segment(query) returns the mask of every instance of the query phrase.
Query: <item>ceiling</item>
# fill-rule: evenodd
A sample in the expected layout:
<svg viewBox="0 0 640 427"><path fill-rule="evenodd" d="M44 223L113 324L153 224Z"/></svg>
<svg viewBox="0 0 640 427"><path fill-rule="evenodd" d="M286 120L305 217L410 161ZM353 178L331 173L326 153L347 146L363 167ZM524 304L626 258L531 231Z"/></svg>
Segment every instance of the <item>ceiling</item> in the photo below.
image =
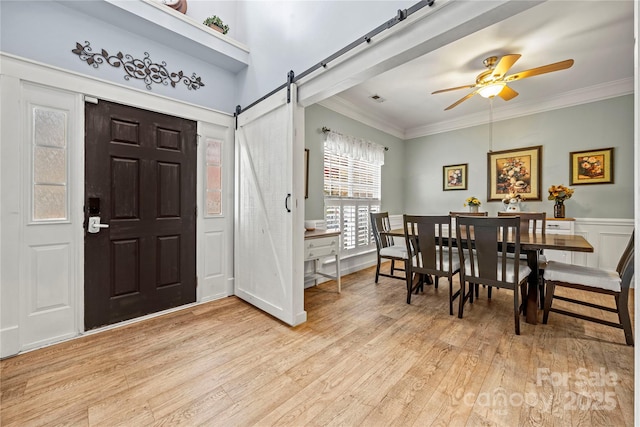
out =
<svg viewBox="0 0 640 427"><path fill-rule="evenodd" d="M486 69L483 64L485 57L516 53L523 55L506 75L567 59L575 59L573 68L511 82L509 86L520 94L508 102L496 97L493 101L493 117L495 121L552 109L633 93L634 65L633 1L580 1L550 0L521 13L384 73L321 102L324 106L398 137L407 139L489 122L490 101L477 95L448 111L443 110L473 90L464 89L433 95L434 90L473 84L477 75ZM374 95L382 97L385 102L377 102L370 98Z"/></svg>

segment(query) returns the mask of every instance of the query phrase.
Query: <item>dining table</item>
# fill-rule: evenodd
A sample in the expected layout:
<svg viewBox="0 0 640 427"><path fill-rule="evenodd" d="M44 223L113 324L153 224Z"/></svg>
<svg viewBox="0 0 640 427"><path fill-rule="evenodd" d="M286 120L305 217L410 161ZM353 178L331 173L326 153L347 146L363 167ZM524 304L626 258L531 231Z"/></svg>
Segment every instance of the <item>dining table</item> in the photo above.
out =
<svg viewBox="0 0 640 427"><path fill-rule="evenodd" d="M530 324L538 324L539 297L538 284L540 279L539 274L539 269L538 256L541 250L551 250L581 252L585 252L590 253L594 252L594 248L583 236L576 234L556 234L536 232L520 233L520 245L521 253L525 253L527 257L527 263L531 271L528 280L528 285L526 307L526 322ZM404 237L404 229L392 229L384 234L395 237Z"/></svg>

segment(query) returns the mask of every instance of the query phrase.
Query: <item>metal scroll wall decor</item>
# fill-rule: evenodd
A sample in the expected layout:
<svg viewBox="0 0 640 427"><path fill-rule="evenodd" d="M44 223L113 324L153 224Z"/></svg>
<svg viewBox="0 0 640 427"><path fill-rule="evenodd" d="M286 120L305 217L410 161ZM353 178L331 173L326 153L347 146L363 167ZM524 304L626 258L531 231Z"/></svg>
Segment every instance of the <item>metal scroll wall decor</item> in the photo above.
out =
<svg viewBox="0 0 640 427"><path fill-rule="evenodd" d="M122 66L125 72L124 80L128 80L132 79L143 80L148 90L151 90L153 83L157 84L170 85L175 88L177 83L183 82L189 90L196 90L206 85L200 79L194 72L190 77L184 74L183 71L173 72L169 72L166 67L166 62L157 63L152 61L146 51L143 59L137 59L128 54L124 54L120 51L115 55L109 55L105 49L102 49L100 53L94 53L88 41L83 45L77 42L76 48L71 51L89 65L98 68L100 64L106 63L114 67L118 68Z"/></svg>

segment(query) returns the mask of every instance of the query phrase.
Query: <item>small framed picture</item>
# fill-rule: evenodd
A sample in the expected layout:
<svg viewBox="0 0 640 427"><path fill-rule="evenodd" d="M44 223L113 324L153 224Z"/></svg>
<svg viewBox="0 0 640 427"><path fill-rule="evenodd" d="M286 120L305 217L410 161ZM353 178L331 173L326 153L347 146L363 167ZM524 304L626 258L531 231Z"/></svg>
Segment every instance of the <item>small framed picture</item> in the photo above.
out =
<svg viewBox="0 0 640 427"><path fill-rule="evenodd" d="M443 191L456 190L467 190L467 174L468 164L459 164L457 165L451 165L443 166Z"/></svg>
<svg viewBox="0 0 640 427"><path fill-rule="evenodd" d="M610 184L614 183L614 148L600 149L576 152L570 152L570 185L597 184Z"/></svg>

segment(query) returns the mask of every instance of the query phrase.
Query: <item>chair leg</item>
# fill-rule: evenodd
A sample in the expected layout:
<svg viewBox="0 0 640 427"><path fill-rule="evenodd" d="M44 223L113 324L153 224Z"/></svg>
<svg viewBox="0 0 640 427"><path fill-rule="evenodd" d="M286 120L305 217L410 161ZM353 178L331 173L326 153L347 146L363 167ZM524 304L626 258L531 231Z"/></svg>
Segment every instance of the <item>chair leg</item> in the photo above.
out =
<svg viewBox="0 0 640 427"><path fill-rule="evenodd" d="M628 308L628 301L622 301L618 293L615 297L619 320L623 328L627 345L634 346L634 341L632 328Z"/></svg>
<svg viewBox="0 0 640 427"><path fill-rule="evenodd" d="M546 295L544 307L543 320L543 324L547 324L550 309L551 309L553 299L555 290L555 286L554 282L546 281Z"/></svg>
<svg viewBox="0 0 640 427"><path fill-rule="evenodd" d="M465 282L461 280L460 283L460 292L459 299L458 314L458 318L462 318L463 316L463 306L465 301L466 295L466 284Z"/></svg>
<svg viewBox="0 0 640 427"><path fill-rule="evenodd" d="M395 260L391 260L391 265L390 274L393 275L394 275L395 265Z"/></svg>
<svg viewBox="0 0 640 427"><path fill-rule="evenodd" d="M451 277L449 277L449 309L450 315L453 315L453 282Z"/></svg>
<svg viewBox="0 0 640 427"><path fill-rule="evenodd" d="M544 270L539 270L539 282L538 286L539 296L539 306L542 310L544 307L544 302L545 290L544 292L545 283L543 275L544 274Z"/></svg>
<svg viewBox="0 0 640 427"><path fill-rule="evenodd" d="M519 316L520 309L519 304L518 291L516 287L513 291L514 293L514 313L515 329L515 333L516 335L520 335L520 314Z"/></svg>
<svg viewBox="0 0 640 427"><path fill-rule="evenodd" d="M438 276L434 276L434 285L435 289L438 289L438 284L439 278Z"/></svg>
<svg viewBox="0 0 640 427"><path fill-rule="evenodd" d="M377 259L377 263L375 277L375 283L378 283L378 281L380 273L381 259L378 255Z"/></svg>

